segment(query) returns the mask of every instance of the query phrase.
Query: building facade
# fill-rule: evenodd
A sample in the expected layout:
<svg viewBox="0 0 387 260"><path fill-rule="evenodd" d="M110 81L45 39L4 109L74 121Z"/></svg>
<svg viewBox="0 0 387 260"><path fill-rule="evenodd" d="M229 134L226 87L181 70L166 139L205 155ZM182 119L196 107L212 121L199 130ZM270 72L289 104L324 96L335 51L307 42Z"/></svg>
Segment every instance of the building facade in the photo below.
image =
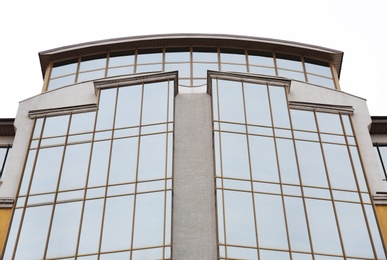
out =
<svg viewBox="0 0 387 260"><path fill-rule="evenodd" d="M386 117L370 117L365 99L341 91L339 79L343 55L340 51L298 43L258 38L223 35L186 35L182 34L123 38L68 46L39 53L44 81L42 93L21 102L15 119L5 119L0 124L0 161L1 177L0 240L3 259L252 259L332 260L345 259L386 259L387 218L386 197L387 140Z"/></svg>

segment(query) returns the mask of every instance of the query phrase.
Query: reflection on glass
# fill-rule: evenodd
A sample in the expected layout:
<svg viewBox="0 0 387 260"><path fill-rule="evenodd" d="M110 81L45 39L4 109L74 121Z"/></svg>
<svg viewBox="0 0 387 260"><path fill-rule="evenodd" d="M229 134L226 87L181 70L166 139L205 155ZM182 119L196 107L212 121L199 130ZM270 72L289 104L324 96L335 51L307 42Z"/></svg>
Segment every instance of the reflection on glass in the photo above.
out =
<svg viewBox="0 0 387 260"><path fill-rule="evenodd" d="M133 248L138 248L152 246L163 245L164 215L164 192L155 192L153 193L143 194L137 195L136 202L136 212L134 226L134 235ZM152 234L151 236L148 234Z"/></svg>
<svg viewBox="0 0 387 260"><path fill-rule="evenodd" d="M250 179L250 173L248 160L248 156L246 136L241 134L221 133L222 157L223 177L232 177L237 178Z"/></svg>
<svg viewBox="0 0 387 260"><path fill-rule="evenodd" d="M73 74L75 75L71 75L54 79L51 79L49 83L48 90L53 90L59 88L63 86L70 85L75 83L75 76L77 75Z"/></svg>
<svg viewBox="0 0 387 260"><path fill-rule="evenodd" d="M268 137L254 136L249 136L251 164L252 175L254 180L278 182L279 178L277 164L275 147L273 138Z"/></svg>
<svg viewBox="0 0 387 260"><path fill-rule="evenodd" d="M114 88L110 89L105 89L100 92L99 106L98 111L96 130L112 129L113 125L113 119L115 107L116 95L117 90Z"/></svg>
<svg viewBox="0 0 387 260"><path fill-rule="evenodd" d="M4 252L3 259L12 259L12 256L15 245L16 239L20 225L21 216L23 209L15 209L13 216L12 221L11 227L8 235L6 247Z"/></svg>
<svg viewBox="0 0 387 260"><path fill-rule="evenodd" d="M157 53L151 53L139 54L137 57L137 64L154 63L161 63L162 61L162 52L163 51L159 50L161 52Z"/></svg>
<svg viewBox="0 0 387 260"><path fill-rule="evenodd" d="M247 124L255 124L259 125L272 126L271 120L270 107L268 98L267 87L266 85L253 84L249 83L244 83L244 93L246 109Z"/></svg>
<svg viewBox="0 0 387 260"><path fill-rule="evenodd" d="M109 184L114 184L121 183L136 181L137 150L138 152L138 138L126 138L124 139L117 139L113 141L110 167L109 180Z"/></svg>
<svg viewBox="0 0 387 260"><path fill-rule="evenodd" d="M326 253L342 255L342 250L340 241L337 229L336 222L332 206L332 202L328 201L312 199L305 199L310 229L311 234L311 238L314 250L317 253Z"/></svg>
<svg viewBox="0 0 387 260"><path fill-rule="evenodd" d="M83 133L88 132L92 132L94 128L95 116L95 112L89 112L87 113L82 113L72 114L70 127L69 134Z"/></svg>
<svg viewBox="0 0 387 260"><path fill-rule="evenodd" d="M32 137L33 139L38 138L40 137L43 123L44 118L37 118L35 122L34 133L33 132L33 137Z"/></svg>
<svg viewBox="0 0 387 260"><path fill-rule="evenodd" d="M132 254L132 260L152 259L163 259L163 249L161 248L154 248L152 249L138 250L134 250Z"/></svg>
<svg viewBox="0 0 387 260"><path fill-rule="evenodd" d="M129 249L131 245L132 226L133 210L133 196L122 196L120 197L108 198L106 201L106 205L104 221L103 230L101 249L102 252L116 250L120 250Z"/></svg>
<svg viewBox="0 0 387 260"><path fill-rule="evenodd" d="M280 171L281 175L281 180L283 183L298 184L299 184L298 168L297 167L295 154L293 142L292 140L286 139L277 138L276 141L278 155Z"/></svg>
<svg viewBox="0 0 387 260"><path fill-rule="evenodd" d="M284 196L287 222L289 233L290 245L292 250L299 251L309 252L310 250L309 238L305 215L303 202L301 198L292 197Z"/></svg>
<svg viewBox="0 0 387 260"><path fill-rule="evenodd" d="M82 202L75 202L73 203L69 203L57 204L55 208L48 247L47 252L47 258L53 258L75 254L78 236L78 232L79 228L81 211L82 206Z"/></svg>
<svg viewBox="0 0 387 260"><path fill-rule="evenodd" d="M103 200L99 199L100 200L86 200L85 205L83 216L81 234L79 244L79 254L87 254L91 253L98 252L100 234L101 230L101 225L103 209Z"/></svg>
<svg viewBox="0 0 387 260"><path fill-rule="evenodd" d="M106 67L106 58L103 58L91 59L87 57L84 60L83 58L80 64L80 71L85 71L104 68Z"/></svg>
<svg viewBox="0 0 387 260"><path fill-rule="evenodd" d="M344 246L345 252L347 256L370 258L374 258L373 252L368 233L366 224L364 218L363 211L360 204L351 203L347 203L337 202L335 204L337 212L339 224Z"/></svg>
<svg viewBox="0 0 387 260"><path fill-rule="evenodd" d="M23 178L19 192L19 196L21 195L25 195L27 194L27 190L30 182L30 179L32 171L33 164L35 160L35 158L36 150L30 150L28 156L24 171Z"/></svg>
<svg viewBox="0 0 387 260"><path fill-rule="evenodd" d="M272 107L273 119L274 126L279 127L290 128L288 109L285 88L283 87L270 86L269 88L271 107Z"/></svg>
<svg viewBox="0 0 387 260"><path fill-rule="evenodd" d="M352 168L350 159L348 153L347 147L342 145L327 144L323 144L324 153L326 161L328 171L331 185L332 188L343 189L357 190L356 184Z"/></svg>
<svg viewBox="0 0 387 260"><path fill-rule="evenodd" d="M317 131L316 128L316 124L314 116L314 114L312 111L308 111L291 109L290 112L291 112L292 124L294 129L304 130L313 131Z"/></svg>
<svg viewBox="0 0 387 260"><path fill-rule="evenodd" d="M42 137L48 137L55 136L64 135L68 132L67 131L69 120L69 115L62 115L64 116L59 116L47 117L45 121L44 129Z"/></svg>
<svg viewBox="0 0 387 260"><path fill-rule="evenodd" d="M167 50L165 54L165 62L189 62L190 60L190 53L188 49L186 52L171 52Z"/></svg>
<svg viewBox="0 0 387 260"><path fill-rule="evenodd" d="M296 141L297 154L300 170L303 185L317 186L324 187L328 187L326 174L322 156L321 152L320 143L301 141Z"/></svg>
<svg viewBox="0 0 387 260"><path fill-rule="evenodd" d="M57 66L55 63L54 66L51 72L51 78L54 78L60 76L69 74L76 73L78 63L71 63L69 64Z"/></svg>
<svg viewBox="0 0 387 260"><path fill-rule="evenodd" d="M50 221L52 208L52 204L48 206L32 207L26 209L21 231L19 238L17 251L14 259L43 259L44 250L46 243Z"/></svg>
<svg viewBox="0 0 387 260"><path fill-rule="evenodd" d="M149 124L163 122L167 121L167 114L168 84L167 82L160 82L156 83L152 83L144 85L144 92L142 112L142 124Z"/></svg>
<svg viewBox="0 0 387 260"><path fill-rule="evenodd" d="M232 244L238 245L251 246L256 247L256 240L253 208L252 197L251 193L239 192L228 191L224 191L225 215L226 233L227 243Z"/></svg>
<svg viewBox="0 0 387 260"><path fill-rule="evenodd" d="M343 134L343 131L340 119L340 115L338 114L323 113L317 112L316 114L318 122L320 132L330 133Z"/></svg>
<svg viewBox="0 0 387 260"><path fill-rule="evenodd" d="M90 170L88 182L88 186L90 187L102 185L106 185L106 178L108 170L108 166L110 149L110 141L104 141L100 142L95 142L93 145L92 157L90 165Z"/></svg>
<svg viewBox="0 0 387 260"><path fill-rule="evenodd" d="M259 194L255 194L255 205L257 221L258 231L258 236L259 246L265 248L276 248L288 250L287 234L285 224L282 200L280 196L273 195Z"/></svg>
<svg viewBox="0 0 387 260"><path fill-rule="evenodd" d="M227 249L227 259L258 259L258 250L256 249L248 248L236 247L228 246Z"/></svg>
<svg viewBox="0 0 387 260"><path fill-rule="evenodd" d="M56 147L52 148L48 148L40 149L37 160L31 186L30 193L34 193L51 192L56 190L57 186L58 179L62 158L63 151L63 147Z"/></svg>
<svg viewBox="0 0 387 260"><path fill-rule="evenodd" d="M83 72L78 74L78 78L77 81L80 82L88 81L100 78L103 78L105 74L105 70L95 70L97 71Z"/></svg>
<svg viewBox="0 0 387 260"><path fill-rule="evenodd" d="M260 250L260 260L271 260L275 259L288 260L288 259L290 260L290 254L287 252L276 251L266 250Z"/></svg>
<svg viewBox="0 0 387 260"><path fill-rule="evenodd" d="M83 143L85 144L71 145L67 146L65 153L64 160L61 177L59 188L59 190L65 190L70 189L83 188L85 185L88 169L91 143Z"/></svg>
<svg viewBox="0 0 387 260"><path fill-rule="evenodd" d="M245 123L244 113L244 109L242 91L242 86L240 82L232 81L218 80L218 93L220 112L220 120L223 121Z"/></svg>
<svg viewBox="0 0 387 260"><path fill-rule="evenodd" d="M147 180L161 178L165 178L166 148L166 134L154 134L156 135L142 136L140 142L139 162L138 171L138 180Z"/></svg>

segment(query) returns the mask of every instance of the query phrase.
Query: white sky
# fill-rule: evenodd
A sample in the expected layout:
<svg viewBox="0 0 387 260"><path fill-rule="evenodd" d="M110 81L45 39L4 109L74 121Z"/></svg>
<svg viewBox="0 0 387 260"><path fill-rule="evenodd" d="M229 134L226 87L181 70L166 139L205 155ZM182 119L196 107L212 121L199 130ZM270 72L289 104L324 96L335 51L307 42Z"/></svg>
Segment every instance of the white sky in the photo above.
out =
<svg viewBox="0 0 387 260"><path fill-rule="evenodd" d="M240 0L236 1L222 0L196 0L192 1L176 0L111 0L107 1L91 0L68 0L64 1L36 0L10 0L0 2L0 45L2 52L0 66L0 118L15 117L19 101L40 93L43 81L38 56L38 52L54 48L90 41L138 35L174 33L202 33L242 35L286 40L315 45L343 51L344 55L340 83L343 91L366 98L371 115L387 115L387 83L382 79L387 72L387 53L384 49L387 45L387 0Z"/></svg>

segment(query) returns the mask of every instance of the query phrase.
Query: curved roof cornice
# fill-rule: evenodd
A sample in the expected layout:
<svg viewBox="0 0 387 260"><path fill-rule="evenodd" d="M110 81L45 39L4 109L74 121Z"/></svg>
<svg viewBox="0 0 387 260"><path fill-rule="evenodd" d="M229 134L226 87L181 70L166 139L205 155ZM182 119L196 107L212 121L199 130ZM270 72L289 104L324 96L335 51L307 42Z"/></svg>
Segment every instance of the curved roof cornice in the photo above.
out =
<svg viewBox="0 0 387 260"><path fill-rule="evenodd" d="M265 38L235 35L215 34L162 34L160 35L155 35L137 36L118 38L89 42L61 47L45 51L40 52L39 55L43 76L45 72L45 69L51 61L69 59L83 55L89 55L107 52L108 51L120 51L129 49L140 48L171 47L198 46L209 47L244 48L284 53L288 54L299 55L320 60L331 61L335 66L339 76L344 52L318 46L288 41Z"/></svg>

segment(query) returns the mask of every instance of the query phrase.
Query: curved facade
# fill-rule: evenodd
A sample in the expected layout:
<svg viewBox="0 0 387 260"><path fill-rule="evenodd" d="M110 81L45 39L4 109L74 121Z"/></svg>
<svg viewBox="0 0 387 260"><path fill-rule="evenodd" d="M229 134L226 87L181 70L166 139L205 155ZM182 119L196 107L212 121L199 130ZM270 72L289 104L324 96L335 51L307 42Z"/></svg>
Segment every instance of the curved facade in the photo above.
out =
<svg viewBox="0 0 387 260"><path fill-rule="evenodd" d="M0 198L14 198L13 213L1 211L11 223L6 231L3 259L290 259L296 260L386 259L383 235L384 199L377 197L384 189L368 128L371 121L364 99L340 91L339 78L343 53L321 47L268 39L223 35L157 35L116 39L69 46L39 53L45 83L41 94L21 102L15 121L17 131L2 179Z"/></svg>

